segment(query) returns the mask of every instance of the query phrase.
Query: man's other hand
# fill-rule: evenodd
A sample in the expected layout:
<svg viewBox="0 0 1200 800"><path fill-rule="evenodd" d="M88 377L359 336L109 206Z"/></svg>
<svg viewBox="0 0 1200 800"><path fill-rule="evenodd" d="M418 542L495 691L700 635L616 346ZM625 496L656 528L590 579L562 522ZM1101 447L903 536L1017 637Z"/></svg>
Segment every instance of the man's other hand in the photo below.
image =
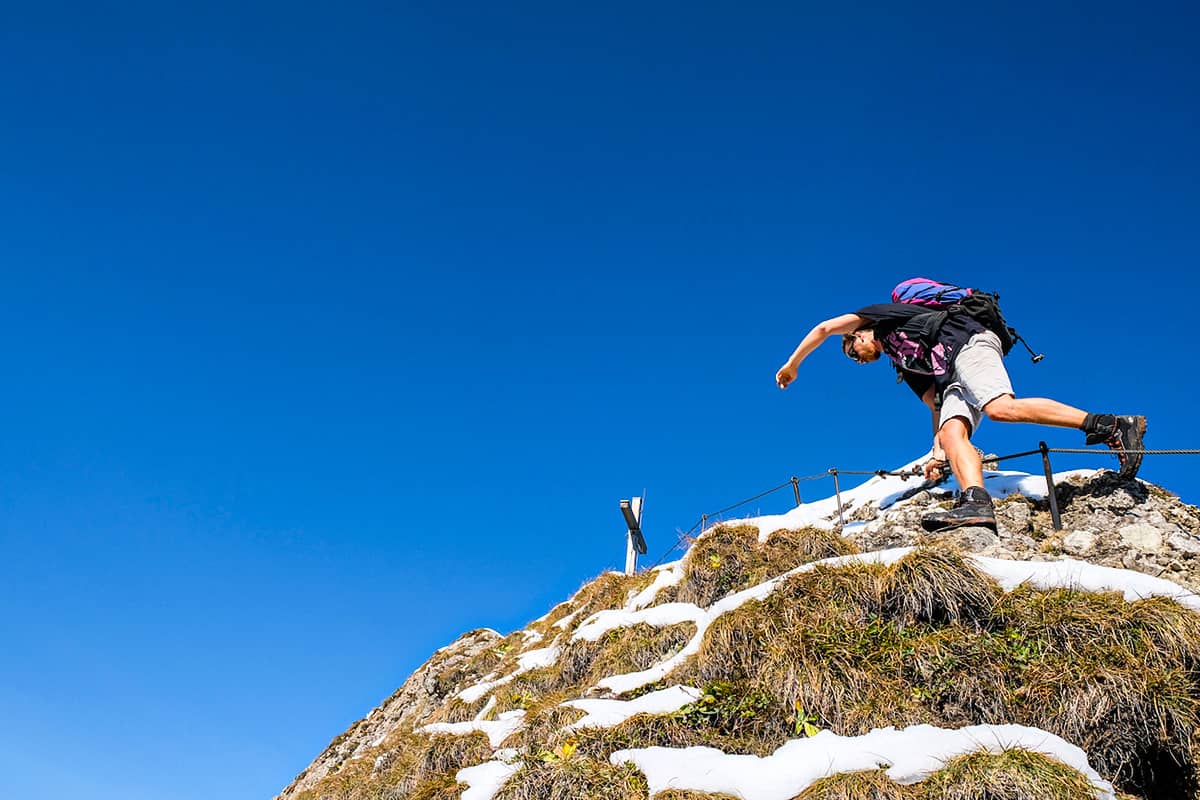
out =
<svg viewBox="0 0 1200 800"><path fill-rule="evenodd" d="M797 368L788 364L786 364L777 371L776 382L780 389L784 389L795 380L798 371Z"/></svg>
<svg viewBox="0 0 1200 800"><path fill-rule="evenodd" d="M924 464L924 475L926 480L939 482L949 476L949 465L947 460L935 458L932 458Z"/></svg>

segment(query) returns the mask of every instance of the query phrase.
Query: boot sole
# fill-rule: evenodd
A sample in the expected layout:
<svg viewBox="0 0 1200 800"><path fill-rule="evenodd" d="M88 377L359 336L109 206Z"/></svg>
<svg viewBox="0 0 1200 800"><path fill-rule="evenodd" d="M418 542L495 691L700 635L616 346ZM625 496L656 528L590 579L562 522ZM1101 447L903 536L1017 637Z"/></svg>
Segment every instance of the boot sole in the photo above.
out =
<svg viewBox="0 0 1200 800"><path fill-rule="evenodd" d="M978 516L952 520L922 520L922 528L928 532L940 532L965 527L985 527L996 531L996 521L994 517Z"/></svg>
<svg viewBox="0 0 1200 800"><path fill-rule="evenodd" d="M1117 474L1120 479L1131 480L1135 478L1139 470L1143 456L1140 454L1135 455L1127 455L1127 459L1130 461L1136 460L1132 467L1123 467ZM1130 449L1135 449L1139 450L1144 449L1144 437L1148 427L1144 417L1135 417L1135 428L1137 440Z"/></svg>

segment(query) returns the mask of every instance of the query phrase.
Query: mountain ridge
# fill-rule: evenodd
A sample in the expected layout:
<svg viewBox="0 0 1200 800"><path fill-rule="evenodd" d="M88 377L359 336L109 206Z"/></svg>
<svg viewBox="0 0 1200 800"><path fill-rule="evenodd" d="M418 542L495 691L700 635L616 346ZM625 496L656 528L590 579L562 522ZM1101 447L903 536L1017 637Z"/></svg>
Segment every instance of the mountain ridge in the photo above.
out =
<svg viewBox="0 0 1200 800"><path fill-rule="evenodd" d="M604 573L525 628L505 636L486 629L468 632L437 652L388 699L339 737L278 796L278 800L387 800L567 798L719 797L892 798L919 791L958 791L946 776L959 769L961 788L990 770L999 785L1045 773L1074 796L1161 798L1196 797L1196 730L1200 721L1200 617L1193 608L1200 575L1200 511L1150 483L1119 480L1108 471L1075 471L1054 476L1064 530L1051 526L1043 478L992 470L986 482L997 499L997 531L971 527L935 538L920 531L918 517L950 496L943 489L912 493L903 478L881 476L829 499L782 514L727 522L703 532L682 560L631 576ZM856 740L890 728L914 737L1016 724L1080 750L1084 764L1065 750L1040 753L1017 747L926 755L944 765L903 780L897 756L884 779L862 766L815 777L784 776L776 795L756 781L774 753L854 748ZM700 746L760 760L750 773L716 767L712 781L677 761ZM588 703L629 704L629 713L581 725ZM993 562L1012 572L1063 572L1065 585L1005 578ZM994 794L997 798L1058 797L1040 784L1026 793ZM722 763L715 751L702 763Z"/></svg>

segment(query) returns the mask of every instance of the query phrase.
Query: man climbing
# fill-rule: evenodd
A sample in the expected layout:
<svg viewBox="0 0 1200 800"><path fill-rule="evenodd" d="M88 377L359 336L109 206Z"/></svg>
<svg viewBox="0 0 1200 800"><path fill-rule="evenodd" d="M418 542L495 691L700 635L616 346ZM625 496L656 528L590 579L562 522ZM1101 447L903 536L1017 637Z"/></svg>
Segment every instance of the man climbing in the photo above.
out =
<svg viewBox="0 0 1200 800"><path fill-rule="evenodd" d="M776 384L784 390L795 380L800 363L830 336L841 335L845 355L860 364L875 362L886 353L905 382L931 408L934 435L932 457L923 467L927 480L943 476L948 462L961 490L954 509L927 514L921 524L931 532L975 524L995 528L993 501L984 489L981 456L969 440L983 417L1002 422L1023 422L1082 429L1088 445L1104 443L1117 452L1120 478L1134 479L1141 463L1141 451L1146 427L1145 417L1090 413L1047 398L1016 398L1005 367L1000 337L968 313L937 313L924 306L905 303L874 304L818 323L804 338L777 374Z"/></svg>

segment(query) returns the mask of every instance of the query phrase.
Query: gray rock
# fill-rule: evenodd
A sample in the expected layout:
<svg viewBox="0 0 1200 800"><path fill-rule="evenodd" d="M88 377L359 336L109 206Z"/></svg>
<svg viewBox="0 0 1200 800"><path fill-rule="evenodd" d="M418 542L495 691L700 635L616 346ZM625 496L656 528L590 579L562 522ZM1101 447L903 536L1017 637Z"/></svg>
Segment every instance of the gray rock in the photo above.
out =
<svg viewBox="0 0 1200 800"><path fill-rule="evenodd" d="M997 504L995 511L998 522L1014 533L1023 533L1029 531L1032 515L1030 507L1027 503L1018 501L1010 501L1003 503Z"/></svg>
<svg viewBox="0 0 1200 800"><path fill-rule="evenodd" d="M966 552L978 552L997 546L1000 541L999 536L988 528L980 527L963 527L950 532L940 538Z"/></svg>
<svg viewBox="0 0 1200 800"><path fill-rule="evenodd" d="M1116 512L1124 512L1133 509L1136 503L1133 497L1124 489L1117 489L1112 494L1107 497L1106 507L1110 510Z"/></svg>
<svg viewBox="0 0 1200 800"><path fill-rule="evenodd" d="M1188 556L1193 556L1200 555L1200 541L1194 536L1181 532L1177 532L1169 535L1167 539L1168 546L1178 552Z"/></svg>
<svg viewBox="0 0 1200 800"><path fill-rule="evenodd" d="M1136 523L1122 527L1119 531L1122 541L1125 546L1144 553L1156 553L1162 549L1163 537L1161 531L1152 525L1144 523Z"/></svg>
<svg viewBox="0 0 1200 800"><path fill-rule="evenodd" d="M1063 550L1071 555L1082 556L1088 555L1094 551L1096 545L1097 537L1093 532L1086 530L1077 530L1069 533L1063 537L1062 543Z"/></svg>

